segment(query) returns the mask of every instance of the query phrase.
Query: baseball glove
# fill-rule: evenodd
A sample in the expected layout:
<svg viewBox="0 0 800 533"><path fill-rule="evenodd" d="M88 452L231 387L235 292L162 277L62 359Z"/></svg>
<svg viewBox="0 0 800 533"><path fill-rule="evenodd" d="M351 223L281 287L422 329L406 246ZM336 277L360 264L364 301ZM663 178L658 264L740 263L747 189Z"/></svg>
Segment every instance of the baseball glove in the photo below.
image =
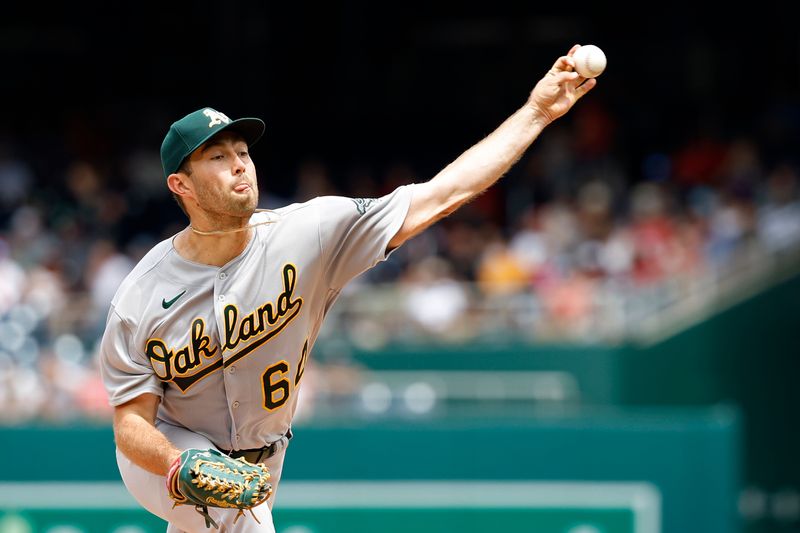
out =
<svg viewBox="0 0 800 533"><path fill-rule="evenodd" d="M234 523L245 510L249 510L258 523L252 508L266 501L272 493L272 486L268 481L270 477L268 470L264 465L251 463L243 459L236 459L225 455L216 450L186 449L172 464L166 478L168 493L175 502L173 506L184 504L192 505L205 519L207 527L219 528L208 512L208 507L238 508L239 512L235 518Z"/></svg>

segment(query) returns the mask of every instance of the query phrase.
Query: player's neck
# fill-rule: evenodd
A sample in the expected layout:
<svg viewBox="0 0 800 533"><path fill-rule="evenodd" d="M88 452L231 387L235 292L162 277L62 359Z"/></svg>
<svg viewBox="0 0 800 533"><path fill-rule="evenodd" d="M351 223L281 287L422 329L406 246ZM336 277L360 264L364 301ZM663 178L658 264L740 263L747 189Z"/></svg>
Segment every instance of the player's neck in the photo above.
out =
<svg viewBox="0 0 800 533"><path fill-rule="evenodd" d="M244 251L253 235L254 231L251 227L243 231L216 235L201 235L193 232L190 226L177 234L172 243L181 257L193 262L221 267L225 265Z"/></svg>

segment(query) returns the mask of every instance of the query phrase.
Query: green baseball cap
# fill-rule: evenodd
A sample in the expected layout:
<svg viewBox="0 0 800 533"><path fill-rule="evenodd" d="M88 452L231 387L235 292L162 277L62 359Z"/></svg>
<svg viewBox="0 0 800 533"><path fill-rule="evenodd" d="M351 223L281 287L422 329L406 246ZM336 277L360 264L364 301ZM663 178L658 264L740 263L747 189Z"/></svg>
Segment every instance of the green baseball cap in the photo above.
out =
<svg viewBox="0 0 800 533"><path fill-rule="evenodd" d="M165 178L177 171L185 159L195 150L215 135L225 130L232 130L242 135L249 146L255 144L264 133L265 125L261 119L251 117L232 120L222 113L212 108L206 107L193 112L173 123L162 142L160 154Z"/></svg>

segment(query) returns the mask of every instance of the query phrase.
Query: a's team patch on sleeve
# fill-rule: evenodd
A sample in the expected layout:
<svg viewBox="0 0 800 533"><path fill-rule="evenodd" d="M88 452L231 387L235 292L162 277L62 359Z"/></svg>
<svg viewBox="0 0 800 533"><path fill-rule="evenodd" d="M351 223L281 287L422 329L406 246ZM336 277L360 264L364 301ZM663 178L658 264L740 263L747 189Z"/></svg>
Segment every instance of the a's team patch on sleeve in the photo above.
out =
<svg viewBox="0 0 800 533"><path fill-rule="evenodd" d="M377 200L376 198L353 198L352 200L355 204L356 208L360 215L365 214L368 209L374 205Z"/></svg>

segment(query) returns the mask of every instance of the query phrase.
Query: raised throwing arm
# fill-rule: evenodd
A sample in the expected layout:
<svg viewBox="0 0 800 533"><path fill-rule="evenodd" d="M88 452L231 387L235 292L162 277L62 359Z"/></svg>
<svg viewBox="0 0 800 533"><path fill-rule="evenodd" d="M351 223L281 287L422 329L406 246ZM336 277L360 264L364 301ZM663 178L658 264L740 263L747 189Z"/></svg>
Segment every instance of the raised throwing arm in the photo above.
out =
<svg viewBox="0 0 800 533"><path fill-rule="evenodd" d="M581 97L595 87L597 80L584 78L574 71L575 64L572 56L581 47L575 44L566 55L558 58L551 68L536 84L525 104L489 135L463 153L428 182L416 184L410 206L402 227L389 243L389 249L396 248L440 219L448 215L492 185L514 165L547 125L566 113Z"/></svg>

